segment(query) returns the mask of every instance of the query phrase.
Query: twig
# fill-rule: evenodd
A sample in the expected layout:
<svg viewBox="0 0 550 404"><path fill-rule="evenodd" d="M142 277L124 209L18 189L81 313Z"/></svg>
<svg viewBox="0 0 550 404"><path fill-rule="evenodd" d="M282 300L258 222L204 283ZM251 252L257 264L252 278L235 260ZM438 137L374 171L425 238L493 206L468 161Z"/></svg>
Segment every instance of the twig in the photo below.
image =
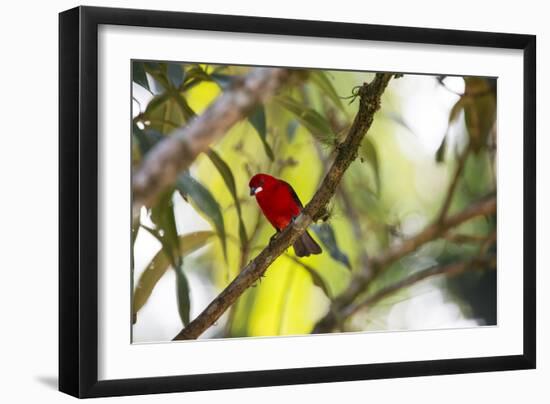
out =
<svg viewBox="0 0 550 404"><path fill-rule="evenodd" d="M340 314L345 318L349 317L361 309L372 306L390 295L402 289L410 286L428 278L440 275L452 276L467 271L485 267L494 268L496 264L496 259L492 257L483 259L477 258L445 265L441 266L435 266L419 271L392 284L379 290L375 293L359 302L350 305Z"/></svg>
<svg viewBox="0 0 550 404"><path fill-rule="evenodd" d="M478 236L466 234L459 234L450 233L443 235L444 239L453 243L460 244L470 243L473 244L483 243L487 241L487 237L483 236Z"/></svg>
<svg viewBox="0 0 550 404"><path fill-rule="evenodd" d="M457 186L465 166L466 161L470 153L471 149L469 144L460 156L458 160L457 165L455 172L448 189L445 199L443 203L438 217L438 221L443 221L448 212L451 203Z"/></svg>
<svg viewBox="0 0 550 404"><path fill-rule="evenodd" d="M375 112L380 108L380 99L392 75L384 73L378 73L370 84L365 84L359 88L358 93L360 100L358 112L351 128L344 142L337 146L337 152L333 163L322 182L321 186L299 216L276 237L255 259L245 266L238 276L211 302L201 314L187 325L174 339L176 340L193 339L197 338L217 320L236 300L240 296L264 274L267 269L306 229L313 222L317 220L322 216L344 173L349 166L356 158L361 142L372 123Z"/></svg>
<svg viewBox="0 0 550 404"><path fill-rule="evenodd" d="M191 120L188 125L174 130L172 134L156 145L147 155L139 171L134 175L132 184L133 200L133 214L137 215L141 206L152 204L158 194L175 181L178 174L189 167L198 155L203 152L214 142L226 134L231 127L250 113L256 105L269 99L286 81L290 74L288 69L272 68L255 68L232 88L226 91L201 115Z"/></svg>
<svg viewBox="0 0 550 404"><path fill-rule="evenodd" d="M461 212L447 217L441 222L437 221L418 234L388 249L380 255L370 258L367 265L361 271L354 274L346 290L335 299L328 313L318 321L312 332L313 333L321 333L330 332L341 320L347 306L352 304L359 295L364 292L371 281L376 276L385 268L389 265L416 250L421 246L442 236L449 230L475 217L496 213L496 197L492 196L472 204Z"/></svg>

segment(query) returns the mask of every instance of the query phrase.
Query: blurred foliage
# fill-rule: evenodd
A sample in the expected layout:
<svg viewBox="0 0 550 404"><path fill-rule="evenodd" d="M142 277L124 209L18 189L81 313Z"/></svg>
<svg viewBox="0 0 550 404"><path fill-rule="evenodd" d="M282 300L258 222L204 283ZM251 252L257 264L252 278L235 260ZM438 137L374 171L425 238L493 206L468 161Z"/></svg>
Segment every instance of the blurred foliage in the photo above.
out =
<svg viewBox="0 0 550 404"><path fill-rule="evenodd" d="M352 272L364 270L366 256L375 255L406 237L415 234L436 217L460 155L469 147L475 152L468 156L450 208L451 213L496 190L494 167L496 103L496 80L465 77L464 92L457 94L455 104L449 110L449 127L435 153L428 155L399 123L401 98L397 90L388 90L384 96L382 107L360 149L358 159L352 163L332 201L328 221L310 228L324 249L324 254L298 259L291 250L276 260L259 283L246 291L232 308L218 336L265 336L309 333L318 319L325 314L332 299L347 287ZM252 111L248 118L234 126L225 137L197 159L188 172L181 174L174 187L161 196L150 210L143 208L140 222L132 230L133 249L138 248L134 241L142 237L154 237L162 246L149 263L134 269L140 276L134 286L133 321L139 321L139 311L152 297L153 289L170 267L174 268L179 315L183 324L189 323L195 288L213 287L219 292L238 274L239 270L267 244L274 231L261 214L255 200L249 196L248 182L253 173L266 172L290 182L304 204L312 197L331 159L333 151L351 124L358 103L344 101L353 95L353 89L372 77L371 73L335 71L302 70L298 81L288 86L269 102ZM250 67L133 61L132 66L133 83L150 94L146 103L133 98L132 161L134 171L154 145L199 114L249 71ZM486 325L496 322L496 271L471 273L434 285L461 307L465 317L478 319ZM366 293L371 293L427 266L475 256L481 242L459 242L450 238L432 242L394 264L373 281ZM394 304L414 297L414 288L404 290L348 320L348 330L387 329L386 319ZM452 231L481 241L496 229L494 218L478 218L460 226ZM210 230L196 231L201 219L210 225ZM434 85L445 86L445 77L434 78ZM188 281L191 273L202 281L198 284ZM416 144L409 150L404 150L404 144ZM406 75L401 80L415 79Z"/></svg>

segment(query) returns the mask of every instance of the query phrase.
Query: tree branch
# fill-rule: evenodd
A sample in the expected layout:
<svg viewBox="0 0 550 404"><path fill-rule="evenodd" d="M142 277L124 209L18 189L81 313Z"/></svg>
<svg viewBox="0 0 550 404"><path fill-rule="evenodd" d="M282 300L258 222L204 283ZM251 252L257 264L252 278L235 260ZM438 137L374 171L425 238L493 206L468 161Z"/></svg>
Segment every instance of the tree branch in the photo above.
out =
<svg viewBox="0 0 550 404"><path fill-rule="evenodd" d="M442 221L437 221L427 227L417 235L405 240L399 244L390 248L379 255L369 259L367 266L353 276L346 290L334 300L328 313L321 319L317 323L312 332L313 333L323 333L330 332L340 321L348 306L352 304L359 295L364 292L372 279L387 266L416 250L421 246L442 236L449 230L475 217L492 214L496 213L496 197L492 196L472 204L461 212L447 217Z"/></svg>
<svg viewBox="0 0 550 404"><path fill-rule="evenodd" d="M317 220L324 215L328 203L333 195L344 173L351 163L357 156L358 147L372 123L374 114L380 107L380 99L392 75L384 73L378 73L370 84L365 84L358 89L359 107L357 114L345 140L336 146L336 155L333 163L323 180L321 186L299 216L276 237L257 257L244 267L240 273L206 308L199 316L188 324L173 340L196 339L208 328L252 285L264 274L267 269L306 229L312 222Z"/></svg>
<svg viewBox="0 0 550 404"><path fill-rule="evenodd" d="M140 170L134 175L132 184L133 204L133 213L135 217L143 205L150 206L158 194L175 181L178 174L189 167L200 153L206 151L209 145L225 135L232 126L252 112L255 106L266 101L284 84L290 74L289 69L273 68L256 68L241 80L235 83L232 88L226 91L202 114L196 117L185 126L174 130L171 135L159 143L147 155L141 166Z"/></svg>
<svg viewBox="0 0 550 404"><path fill-rule="evenodd" d="M439 275L453 276L467 271L485 267L494 268L496 264L495 256L487 258L476 258L465 261L461 261L441 266L434 266L417 272L404 278L397 282L381 289L375 293L359 302L350 305L341 313L342 317L346 318L352 315L361 309L371 306L377 303L388 296L402 289L413 285L425 279Z"/></svg>

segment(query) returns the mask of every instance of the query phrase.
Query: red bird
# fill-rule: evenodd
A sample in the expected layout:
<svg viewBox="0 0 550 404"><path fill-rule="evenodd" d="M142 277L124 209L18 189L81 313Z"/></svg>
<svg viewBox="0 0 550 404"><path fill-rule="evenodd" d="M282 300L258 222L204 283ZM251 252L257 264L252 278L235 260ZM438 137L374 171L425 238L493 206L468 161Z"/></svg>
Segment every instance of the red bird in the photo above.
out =
<svg viewBox="0 0 550 404"><path fill-rule="evenodd" d="M303 207L302 203L291 185L284 181L269 175L260 173L253 176L249 183L250 191L250 195L255 195L258 203L263 213L268 220L275 228L279 232L283 230L293 219L299 215ZM308 256L312 254L320 254L322 250L306 230L294 243L293 246L295 253L298 257Z"/></svg>

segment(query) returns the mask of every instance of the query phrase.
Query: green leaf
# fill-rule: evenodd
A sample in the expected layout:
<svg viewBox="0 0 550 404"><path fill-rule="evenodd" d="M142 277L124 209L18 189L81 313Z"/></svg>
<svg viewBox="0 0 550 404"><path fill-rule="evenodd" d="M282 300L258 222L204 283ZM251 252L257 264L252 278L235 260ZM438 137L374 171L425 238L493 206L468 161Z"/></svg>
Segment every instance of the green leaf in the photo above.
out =
<svg viewBox="0 0 550 404"><path fill-rule="evenodd" d="M151 91L149 87L149 85L146 74L143 62L132 61L132 80L149 91Z"/></svg>
<svg viewBox="0 0 550 404"><path fill-rule="evenodd" d="M156 225L161 237L161 242L164 250L174 266L178 263L178 252L179 246L177 230L175 220L173 200L172 200L173 190L163 192L160 197L157 203L151 208L151 219Z"/></svg>
<svg viewBox="0 0 550 404"><path fill-rule="evenodd" d="M208 156L221 175L228 189L235 200L238 201L236 186L236 183L232 172L230 168L227 164L212 148L207 151ZM236 201L237 209L240 210L240 204Z"/></svg>
<svg viewBox="0 0 550 404"><path fill-rule="evenodd" d="M204 81L208 81L211 79L209 74L199 65L193 65L191 66L190 66L186 73L186 79L187 81L194 80Z"/></svg>
<svg viewBox="0 0 550 404"><path fill-rule="evenodd" d="M248 239L242 216L241 207L237 192L236 183L232 172L229 166L213 149L209 149L206 153L222 177L227 187L233 198L238 215L239 225L239 235L241 243L243 247L247 244Z"/></svg>
<svg viewBox="0 0 550 404"><path fill-rule="evenodd" d="M211 222L215 228L222 244L222 248L224 256L227 260L226 235L224 221L220 206L208 189L188 174L188 173L184 173L179 176L176 182L176 187L179 191L184 193L188 198L194 202L195 208L204 214Z"/></svg>
<svg viewBox="0 0 550 404"><path fill-rule="evenodd" d="M152 92L156 94L160 94L164 92L169 86L167 85L169 84L165 74L165 70L166 64L162 64L155 62L145 62L144 67L145 71L151 76L152 80L150 88Z"/></svg>
<svg viewBox="0 0 550 404"><path fill-rule="evenodd" d="M330 289L327 284L324 280L314 268L306 264L300 260L292 256L287 255L287 257L302 267L310 276L314 285L320 288L331 301L333 297Z"/></svg>
<svg viewBox="0 0 550 404"><path fill-rule="evenodd" d="M298 120L316 139L325 144L334 145L336 137L332 130L330 125L326 119L323 116L313 109L305 106L288 96L277 96L275 99L280 105L295 115Z"/></svg>
<svg viewBox="0 0 550 404"><path fill-rule="evenodd" d="M180 109L181 113L186 121L195 116L196 116L196 114L192 108L191 108L187 102L187 101L180 92L176 91L175 90L172 94L172 95L177 104Z"/></svg>
<svg viewBox="0 0 550 404"><path fill-rule="evenodd" d="M207 81L214 82L221 88L219 89L225 90L230 87L235 79L235 76L228 75L223 73L216 71L210 74L206 71L199 65L192 65L188 70L186 75L184 88L187 90L193 87L203 81Z"/></svg>
<svg viewBox="0 0 550 404"><path fill-rule="evenodd" d="M163 93L154 97L148 104L144 113L145 116L148 116L154 113L154 111L160 108L163 104L167 102L169 98L169 94L165 93Z"/></svg>
<svg viewBox="0 0 550 404"><path fill-rule="evenodd" d="M325 294L328 298L332 300L332 296L330 290L328 286L322 277L312 268L308 266L303 266L303 268L307 271L311 278L314 285L320 288Z"/></svg>
<svg viewBox="0 0 550 404"><path fill-rule="evenodd" d="M189 114L184 114L180 105L179 105L172 92L165 92L153 98L146 108L141 119L144 121L150 120L150 128L153 128L166 135L170 134L175 128L183 125L187 122Z"/></svg>
<svg viewBox="0 0 550 404"><path fill-rule="evenodd" d="M157 283L166 272L170 265L170 260L165 253L161 248L141 275L137 283L134 291L133 308L134 316L140 310L147 301ZM212 231L200 231L184 235L179 236L179 256L183 257L193 252L207 244L213 235Z"/></svg>
<svg viewBox="0 0 550 404"><path fill-rule="evenodd" d="M265 109L264 109L263 105L259 105L249 117L248 119L260 137L264 147L265 152L272 162L274 159L274 154L267 140L267 130Z"/></svg>
<svg viewBox="0 0 550 404"><path fill-rule="evenodd" d="M287 138L289 142L293 142L294 139L299 125L298 121L295 119L293 119L288 122L287 129Z"/></svg>
<svg viewBox="0 0 550 404"><path fill-rule="evenodd" d="M313 71L310 75L310 79L333 103L333 104L345 114L347 115L347 112L343 104L341 99L326 72L322 71Z"/></svg>
<svg viewBox="0 0 550 404"><path fill-rule="evenodd" d="M314 232L319 238L328 251L330 256L335 260L341 263L345 266L351 271L351 264L347 255L339 248L334 230L331 225L327 223L324 223L319 225L312 225L311 227Z"/></svg>
<svg viewBox="0 0 550 404"><path fill-rule="evenodd" d="M183 69L181 65L176 63L169 63L167 66L167 72L168 78L170 82L174 88L179 89L181 85L184 81L184 74Z"/></svg>
<svg viewBox="0 0 550 404"><path fill-rule="evenodd" d="M374 170L376 183L377 187L377 194L380 194L381 190L381 183L379 163L378 155L375 147L370 137L366 137L363 141L361 147L364 154L368 162Z"/></svg>
<svg viewBox="0 0 550 404"><path fill-rule="evenodd" d="M176 278L176 285L177 295L178 311L183 324L185 326L189 323L190 319L190 311L191 305L189 284L186 276L183 270L183 264L182 264L175 268Z"/></svg>

